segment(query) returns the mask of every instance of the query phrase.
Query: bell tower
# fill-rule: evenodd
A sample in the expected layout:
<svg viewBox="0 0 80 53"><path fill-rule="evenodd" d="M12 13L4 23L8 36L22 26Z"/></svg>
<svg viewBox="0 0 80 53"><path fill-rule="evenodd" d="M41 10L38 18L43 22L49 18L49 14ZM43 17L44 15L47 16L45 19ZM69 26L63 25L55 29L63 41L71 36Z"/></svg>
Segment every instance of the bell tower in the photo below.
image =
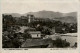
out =
<svg viewBox="0 0 80 53"><path fill-rule="evenodd" d="M29 14L27 15L28 19L28 23L31 23L33 20L34 19L34 15Z"/></svg>

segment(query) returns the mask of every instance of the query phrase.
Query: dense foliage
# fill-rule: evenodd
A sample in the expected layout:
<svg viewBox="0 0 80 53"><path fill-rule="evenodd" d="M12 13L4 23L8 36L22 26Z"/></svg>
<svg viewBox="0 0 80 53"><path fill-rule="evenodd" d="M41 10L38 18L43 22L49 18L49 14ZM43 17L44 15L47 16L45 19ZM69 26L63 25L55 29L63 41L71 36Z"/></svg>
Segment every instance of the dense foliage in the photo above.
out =
<svg viewBox="0 0 80 53"><path fill-rule="evenodd" d="M36 29L36 31L42 31L40 32L44 35L41 36L50 35L51 34L53 27L56 33L72 33L77 32L77 23L62 23L61 21L51 20L50 19L46 21L34 21L30 23L28 23L28 18L26 17L22 17L18 18L14 17L11 15L3 15L3 29L2 27L3 31L2 38L4 39L2 41L3 45L2 43L4 49L5 48L19 48L23 42L27 39L28 39L32 38L30 34L26 31L23 33L17 33L20 29L19 25L20 26L28 26ZM62 43L61 40L57 40L59 39L55 40L58 42L54 43L59 47L60 46L56 44ZM38 23L39 25L37 28ZM26 19L23 19L24 18Z"/></svg>

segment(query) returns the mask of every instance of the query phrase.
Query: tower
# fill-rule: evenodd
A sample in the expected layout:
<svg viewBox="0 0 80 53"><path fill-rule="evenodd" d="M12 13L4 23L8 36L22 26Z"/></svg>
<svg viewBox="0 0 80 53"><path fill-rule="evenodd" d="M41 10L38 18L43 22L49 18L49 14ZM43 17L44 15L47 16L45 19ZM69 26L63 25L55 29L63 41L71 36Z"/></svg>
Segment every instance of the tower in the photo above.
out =
<svg viewBox="0 0 80 53"><path fill-rule="evenodd" d="M27 15L28 19L28 23L31 23L33 21L34 15L29 14Z"/></svg>
<svg viewBox="0 0 80 53"><path fill-rule="evenodd" d="M29 27L33 25L30 23L34 21L34 15L30 14L27 15L28 21L28 25Z"/></svg>

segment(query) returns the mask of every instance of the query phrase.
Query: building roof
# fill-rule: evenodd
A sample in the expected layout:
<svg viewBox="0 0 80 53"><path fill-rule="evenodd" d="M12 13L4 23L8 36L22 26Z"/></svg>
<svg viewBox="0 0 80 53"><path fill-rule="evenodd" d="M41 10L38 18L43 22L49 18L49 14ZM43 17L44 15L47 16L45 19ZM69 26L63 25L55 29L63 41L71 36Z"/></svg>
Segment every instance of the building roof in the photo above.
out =
<svg viewBox="0 0 80 53"><path fill-rule="evenodd" d="M20 46L24 48L35 46L46 45L47 45L53 40L49 39L28 39Z"/></svg>
<svg viewBox="0 0 80 53"><path fill-rule="evenodd" d="M62 36L77 36L77 33L68 33L66 34L59 34Z"/></svg>
<svg viewBox="0 0 80 53"><path fill-rule="evenodd" d="M41 32L39 31L29 31L30 34L41 34Z"/></svg>

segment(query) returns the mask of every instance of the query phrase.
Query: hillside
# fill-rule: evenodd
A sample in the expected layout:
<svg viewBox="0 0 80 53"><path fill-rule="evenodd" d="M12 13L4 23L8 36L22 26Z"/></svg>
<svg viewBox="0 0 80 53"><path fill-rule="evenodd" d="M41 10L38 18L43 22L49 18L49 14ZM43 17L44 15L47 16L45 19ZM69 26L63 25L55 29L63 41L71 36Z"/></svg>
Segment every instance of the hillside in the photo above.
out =
<svg viewBox="0 0 80 53"><path fill-rule="evenodd" d="M33 12L29 12L24 14L12 13L11 14L5 13L5 15L12 15L14 17L27 16L27 14L32 14L37 18L46 18L55 19L63 22L72 23L76 23L77 21L77 12L64 13L58 12L48 11L42 10L44 11Z"/></svg>

